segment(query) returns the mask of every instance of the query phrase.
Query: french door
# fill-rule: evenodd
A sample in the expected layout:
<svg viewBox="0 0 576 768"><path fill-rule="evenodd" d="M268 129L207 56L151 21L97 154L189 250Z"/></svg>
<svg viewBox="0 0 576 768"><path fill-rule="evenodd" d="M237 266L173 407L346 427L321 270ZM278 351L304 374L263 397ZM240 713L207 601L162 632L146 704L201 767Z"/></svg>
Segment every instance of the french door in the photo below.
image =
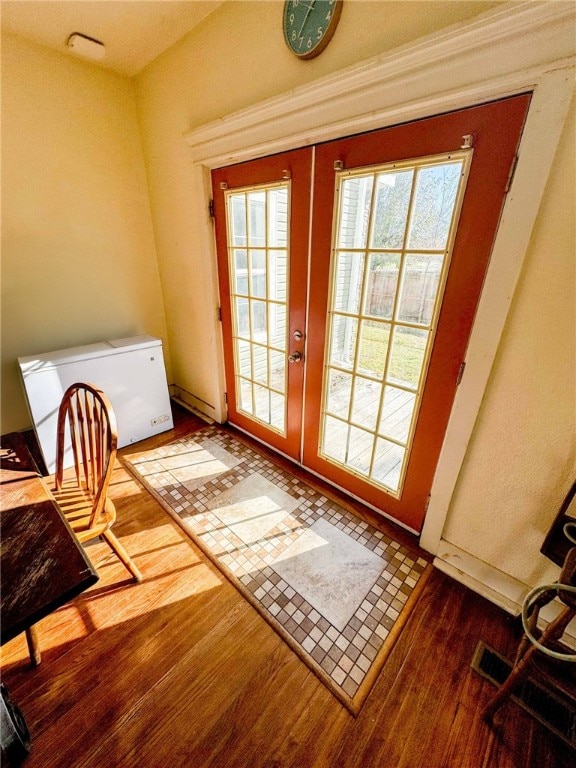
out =
<svg viewBox="0 0 576 768"><path fill-rule="evenodd" d="M296 460L300 461L303 398L310 204L310 188L313 151L309 148L226 168L213 173L214 201L229 421Z"/></svg>
<svg viewBox="0 0 576 768"><path fill-rule="evenodd" d="M420 530L442 443L530 97L521 96L212 171L229 421L412 529Z"/></svg>

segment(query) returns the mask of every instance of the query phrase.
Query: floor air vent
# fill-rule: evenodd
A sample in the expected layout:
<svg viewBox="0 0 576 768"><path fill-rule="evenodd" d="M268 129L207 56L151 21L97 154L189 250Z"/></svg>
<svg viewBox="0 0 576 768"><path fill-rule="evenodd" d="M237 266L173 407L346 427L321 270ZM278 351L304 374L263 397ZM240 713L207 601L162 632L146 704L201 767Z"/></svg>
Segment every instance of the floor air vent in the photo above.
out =
<svg viewBox="0 0 576 768"><path fill-rule="evenodd" d="M517 691L511 698L515 701L547 728L570 746L576 749L576 702L540 682L528 677ZM499 687L507 678L512 668L512 663L483 642L479 641L471 664L472 668L482 676Z"/></svg>

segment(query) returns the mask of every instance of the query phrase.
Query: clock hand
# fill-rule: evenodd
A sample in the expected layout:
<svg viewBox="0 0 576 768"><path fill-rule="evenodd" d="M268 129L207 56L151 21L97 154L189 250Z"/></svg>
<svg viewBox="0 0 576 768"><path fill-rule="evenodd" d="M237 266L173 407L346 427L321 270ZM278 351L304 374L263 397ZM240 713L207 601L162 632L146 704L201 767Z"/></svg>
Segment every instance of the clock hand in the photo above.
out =
<svg viewBox="0 0 576 768"><path fill-rule="evenodd" d="M304 18L300 29L298 33L298 37L300 37L309 15L312 10L316 0L312 0L311 4L305 7L307 7L307 11Z"/></svg>

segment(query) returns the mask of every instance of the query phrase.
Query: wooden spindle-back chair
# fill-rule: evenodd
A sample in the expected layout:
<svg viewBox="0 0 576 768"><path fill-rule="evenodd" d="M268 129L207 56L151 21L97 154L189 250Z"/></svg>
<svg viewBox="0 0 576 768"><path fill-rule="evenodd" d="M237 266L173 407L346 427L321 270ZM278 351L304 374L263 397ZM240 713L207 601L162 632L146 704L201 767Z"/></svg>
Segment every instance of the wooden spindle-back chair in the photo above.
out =
<svg viewBox="0 0 576 768"><path fill-rule="evenodd" d="M90 384L76 383L66 390L59 409L57 432L56 472L52 479L52 494L80 542L85 542L99 536L103 538L137 581L143 580L140 572L120 542L110 530L116 519L116 509L107 494L117 452L117 431L115 415L111 404L104 392Z"/></svg>
<svg viewBox="0 0 576 768"><path fill-rule="evenodd" d="M572 620L576 615L576 546L567 553L558 582L533 589L526 597L523 604L522 619L524 634L518 647L513 667L508 677L494 695L483 711L483 717L490 722L504 702L517 691L531 672L546 680L552 680L559 672L558 668L548 669L543 668L540 663L548 657L558 662L576 662L576 655L569 646L561 644L562 638ZM560 612L551 620L542 632L538 627L538 619L541 610L555 599L559 601Z"/></svg>

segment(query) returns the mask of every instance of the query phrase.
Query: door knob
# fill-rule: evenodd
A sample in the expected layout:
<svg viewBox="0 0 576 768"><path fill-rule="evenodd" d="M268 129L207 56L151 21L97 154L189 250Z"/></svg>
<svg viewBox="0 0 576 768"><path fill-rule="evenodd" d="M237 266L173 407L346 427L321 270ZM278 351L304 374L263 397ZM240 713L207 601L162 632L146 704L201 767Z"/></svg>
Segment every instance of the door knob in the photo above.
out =
<svg viewBox="0 0 576 768"><path fill-rule="evenodd" d="M291 363L296 363L301 361L302 357L301 353L297 351L289 355L288 356L288 361Z"/></svg>

